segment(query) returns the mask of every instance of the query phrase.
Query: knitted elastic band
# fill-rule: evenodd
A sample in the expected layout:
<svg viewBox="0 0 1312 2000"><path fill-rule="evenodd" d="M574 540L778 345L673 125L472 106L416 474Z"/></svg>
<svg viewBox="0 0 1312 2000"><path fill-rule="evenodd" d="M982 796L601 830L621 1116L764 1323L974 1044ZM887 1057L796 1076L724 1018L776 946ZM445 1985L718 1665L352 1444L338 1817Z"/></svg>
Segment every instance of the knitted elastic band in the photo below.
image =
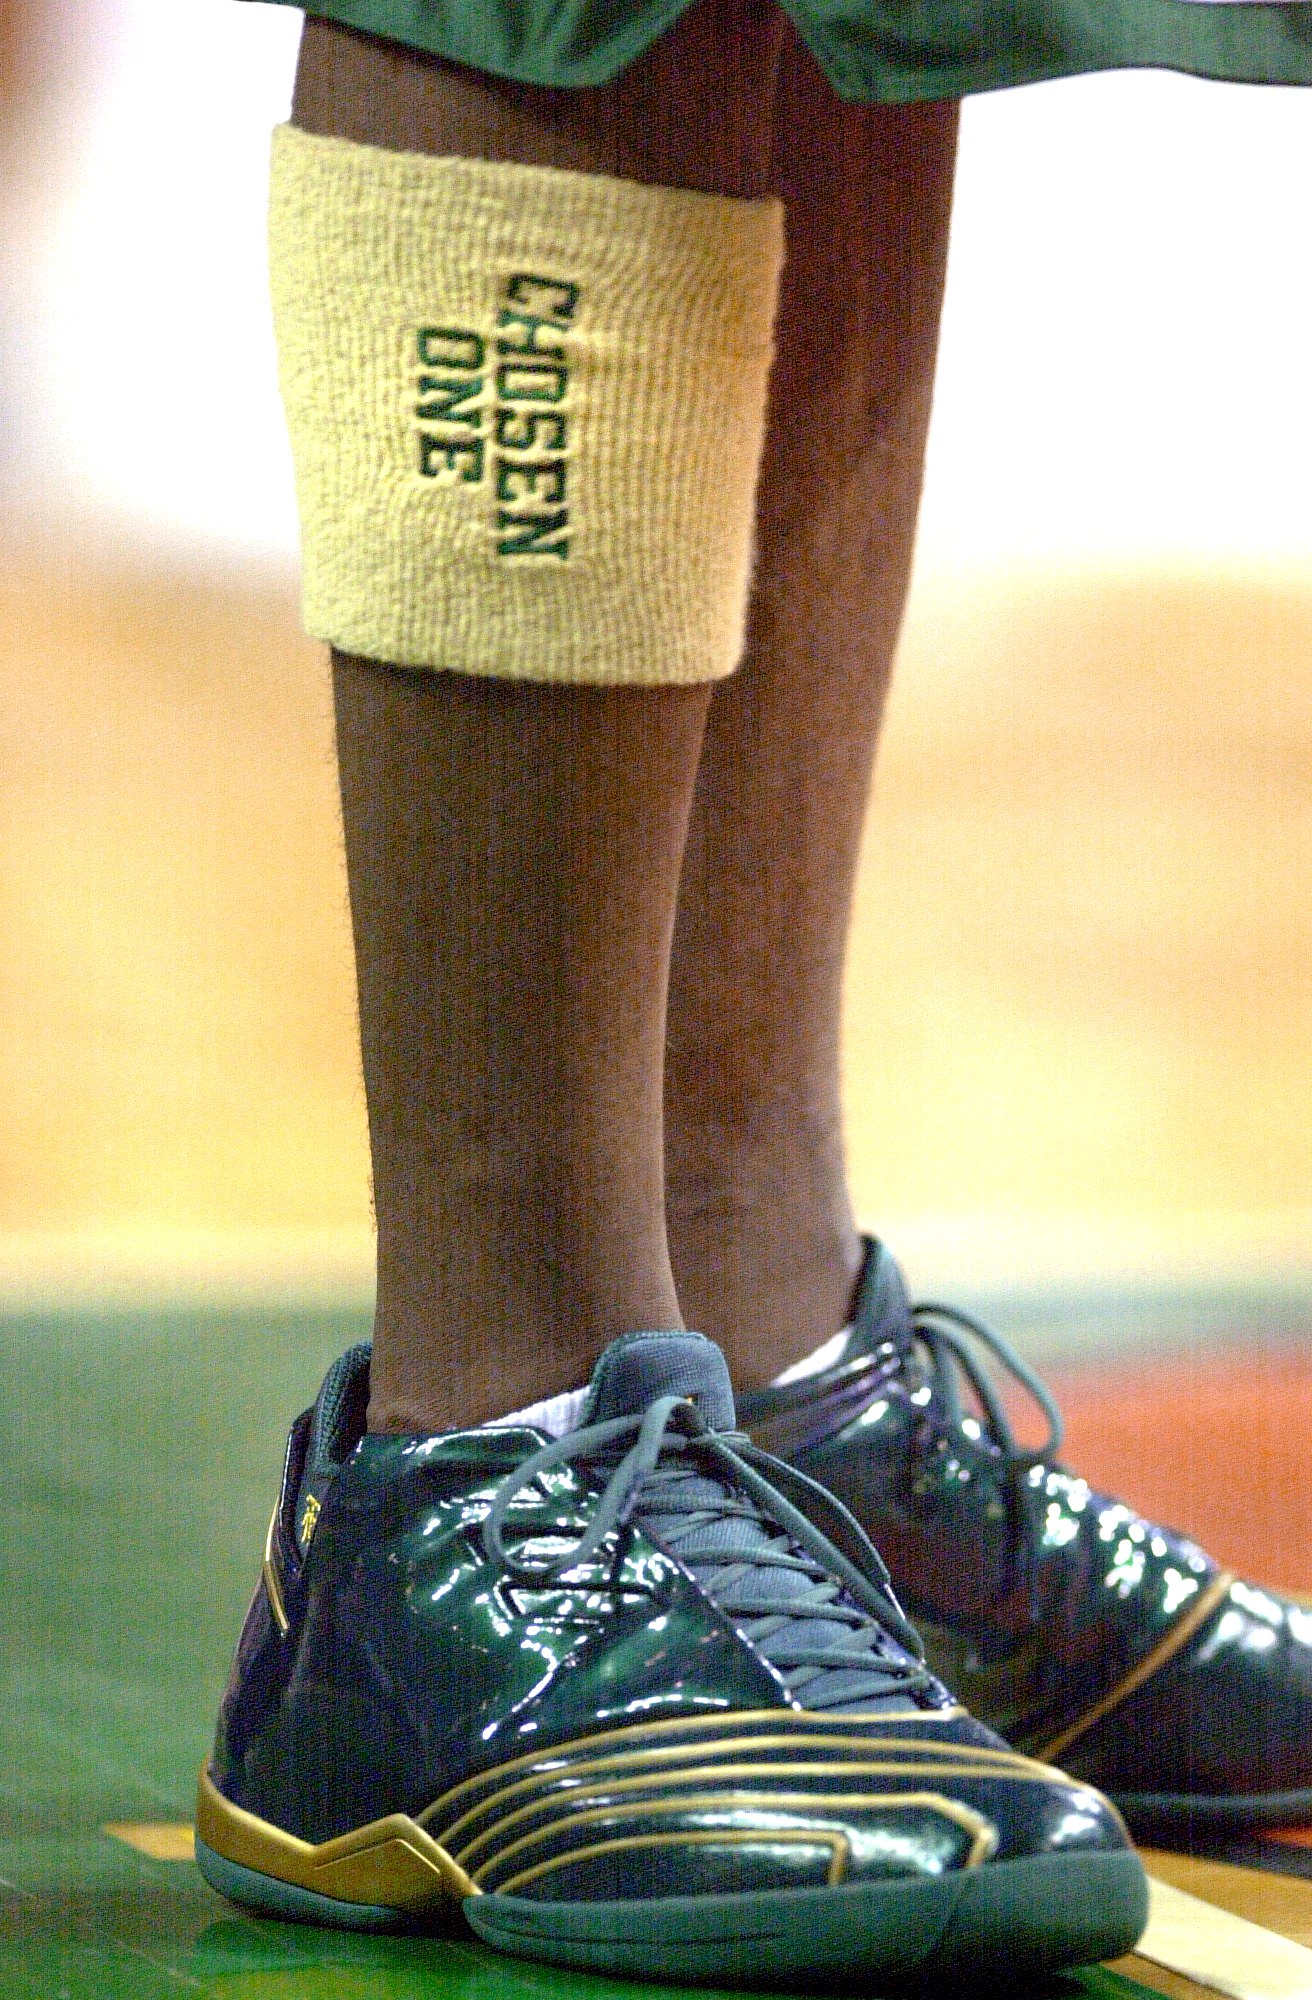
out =
<svg viewBox="0 0 1312 2000"><path fill-rule="evenodd" d="M292 440L302 525L306 627L342 650L397 664L547 682L654 685L707 681L731 672L741 649L773 317L782 253L781 207L550 169L394 153L281 127L274 138L271 214L272 279L282 385Z"/></svg>

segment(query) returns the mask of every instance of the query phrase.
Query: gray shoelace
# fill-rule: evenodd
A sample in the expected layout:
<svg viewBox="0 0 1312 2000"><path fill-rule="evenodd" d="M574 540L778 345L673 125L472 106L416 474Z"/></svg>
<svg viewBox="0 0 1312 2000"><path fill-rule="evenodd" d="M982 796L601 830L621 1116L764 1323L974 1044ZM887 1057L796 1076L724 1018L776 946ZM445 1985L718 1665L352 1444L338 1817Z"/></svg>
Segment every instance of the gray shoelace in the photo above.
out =
<svg viewBox="0 0 1312 2000"><path fill-rule="evenodd" d="M1064 1440L1064 1420L1051 1391L1005 1338L957 1307L924 1301L912 1307L912 1333L928 1357L930 1386L938 1398L947 1424L959 1429L967 1415L959 1385L963 1378L976 1397L994 1441L1008 1460L1027 1466L1054 1460ZM979 1341L1031 1396L1049 1424L1049 1437L1033 1452L1018 1443L995 1385L971 1348L970 1340Z"/></svg>
<svg viewBox="0 0 1312 2000"><path fill-rule="evenodd" d="M934 1420L942 1431L961 1431L969 1415L961 1391L966 1384L978 1403L989 1442L999 1453L1010 1518L1012 1578L1004 1576L1000 1589L1005 1596L1017 1582L1027 1599L1031 1618L1038 1621L1070 1593L1078 1598L1085 1584L1087 1567L1078 1547L1067 1543L1063 1561L1045 1564L1050 1576L1046 1588L1043 1532L1050 1476L1069 1478L1058 1458L1066 1431L1061 1411L1049 1388L1005 1338L959 1308L930 1300L913 1305L906 1358L929 1386L936 1411ZM977 1342L1028 1392L1048 1423L1048 1438L1032 1450L1017 1439L994 1381L970 1343ZM923 1352L923 1362L911 1354L917 1345Z"/></svg>
<svg viewBox="0 0 1312 2000"><path fill-rule="evenodd" d="M607 1535L633 1519L688 1567L714 1603L775 1668L798 1706L813 1710L923 1694L942 1700L938 1684L925 1667L919 1638L898 1604L882 1561L852 1515L819 1485L760 1451L742 1435L709 1430L688 1398L667 1394L641 1413L587 1425L536 1451L500 1483L482 1529L487 1559L524 1583L552 1583L594 1556ZM505 1536L514 1500L545 1471L577 1460L603 1465L618 1458L580 1539L548 1561L530 1561L506 1547ZM829 1513L860 1560L852 1560L773 1484L768 1471L814 1499L818 1510Z"/></svg>

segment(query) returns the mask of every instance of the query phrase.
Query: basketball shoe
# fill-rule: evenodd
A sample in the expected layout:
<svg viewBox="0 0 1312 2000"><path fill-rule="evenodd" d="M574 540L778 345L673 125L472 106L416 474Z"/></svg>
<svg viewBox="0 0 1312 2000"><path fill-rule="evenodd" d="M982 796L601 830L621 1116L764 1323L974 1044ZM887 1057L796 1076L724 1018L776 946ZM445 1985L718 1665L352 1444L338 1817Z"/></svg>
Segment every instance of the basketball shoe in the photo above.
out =
<svg viewBox="0 0 1312 2000"><path fill-rule="evenodd" d="M851 1327L794 1377L741 1400L741 1422L752 1438L833 1490L880 1547L896 1589L924 1635L929 1660L979 1716L1024 1752L1061 1765L1111 1795L1135 1831L1158 1838L1312 1820L1312 1611L1230 1576L1188 1539L1096 1491L1059 1462L1062 1419L1045 1386L1003 1339L955 1308L910 1303L897 1265L882 1244L870 1241ZM1019 1446L989 1365L997 1364L1028 1390L1049 1422L1050 1438L1037 1452Z"/></svg>
<svg viewBox="0 0 1312 2000"><path fill-rule="evenodd" d="M1014 1751L966 1714L927 1667L871 1544L841 1505L738 1434L725 1361L699 1334L628 1335L604 1351L588 1390L490 1425L426 1437L366 1434L369 1348L354 1348L330 1371L315 1405L293 1425L263 1565L199 1788L197 1860L208 1881L230 1899L272 1916L377 1930L460 1922L504 1951L624 1976L769 1987L1057 1968L1118 1954L1134 1944L1146 1915L1146 1881L1117 1813L1095 1789Z"/></svg>

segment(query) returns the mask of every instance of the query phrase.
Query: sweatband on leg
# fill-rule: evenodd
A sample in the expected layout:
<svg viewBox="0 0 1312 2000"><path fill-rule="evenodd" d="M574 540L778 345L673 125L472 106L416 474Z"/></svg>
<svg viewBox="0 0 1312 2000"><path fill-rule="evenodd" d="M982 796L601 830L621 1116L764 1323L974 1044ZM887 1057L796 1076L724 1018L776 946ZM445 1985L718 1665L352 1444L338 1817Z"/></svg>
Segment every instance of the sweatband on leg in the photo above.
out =
<svg viewBox="0 0 1312 2000"><path fill-rule="evenodd" d="M707 681L731 673L741 653L774 313L783 250L782 207L553 169L397 153L283 127L274 135L270 256L280 373L293 450L301 519L306 629L342 650L391 663L542 682L659 685Z"/></svg>

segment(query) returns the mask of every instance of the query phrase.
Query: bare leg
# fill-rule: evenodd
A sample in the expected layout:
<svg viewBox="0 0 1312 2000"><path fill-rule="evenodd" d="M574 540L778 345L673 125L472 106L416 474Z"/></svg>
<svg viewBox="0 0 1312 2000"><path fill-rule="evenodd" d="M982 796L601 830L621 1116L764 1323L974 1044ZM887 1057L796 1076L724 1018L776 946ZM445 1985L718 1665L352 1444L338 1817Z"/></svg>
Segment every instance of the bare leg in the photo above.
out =
<svg viewBox="0 0 1312 2000"><path fill-rule="evenodd" d="M577 1384L605 1339L629 1329L680 1324L664 1232L661 1107L666 982L677 879L708 697L705 687L652 692L547 688L419 673L338 656L335 671L339 751L379 1239L379 1278L370 1426L403 1430L472 1422ZM562 166L740 196L764 191L770 171L768 113L783 30L772 7L711 0L609 90L573 93L514 88L315 21L307 24L293 115L305 128L383 147Z"/></svg>
<svg viewBox="0 0 1312 2000"><path fill-rule="evenodd" d="M846 1321L860 1251L844 1174L839 1062L842 967L869 775L908 578L936 347L955 147L956 107L870 108L839 105L812 63L784 62L775 110L776 189L788 202L789 241L758 522L758 562L747 658L712 701L681 884L670 993L666 1099L667 1208L675 1276L687 1320L723 1342L741 1387L757 1386Z"/></svg>

